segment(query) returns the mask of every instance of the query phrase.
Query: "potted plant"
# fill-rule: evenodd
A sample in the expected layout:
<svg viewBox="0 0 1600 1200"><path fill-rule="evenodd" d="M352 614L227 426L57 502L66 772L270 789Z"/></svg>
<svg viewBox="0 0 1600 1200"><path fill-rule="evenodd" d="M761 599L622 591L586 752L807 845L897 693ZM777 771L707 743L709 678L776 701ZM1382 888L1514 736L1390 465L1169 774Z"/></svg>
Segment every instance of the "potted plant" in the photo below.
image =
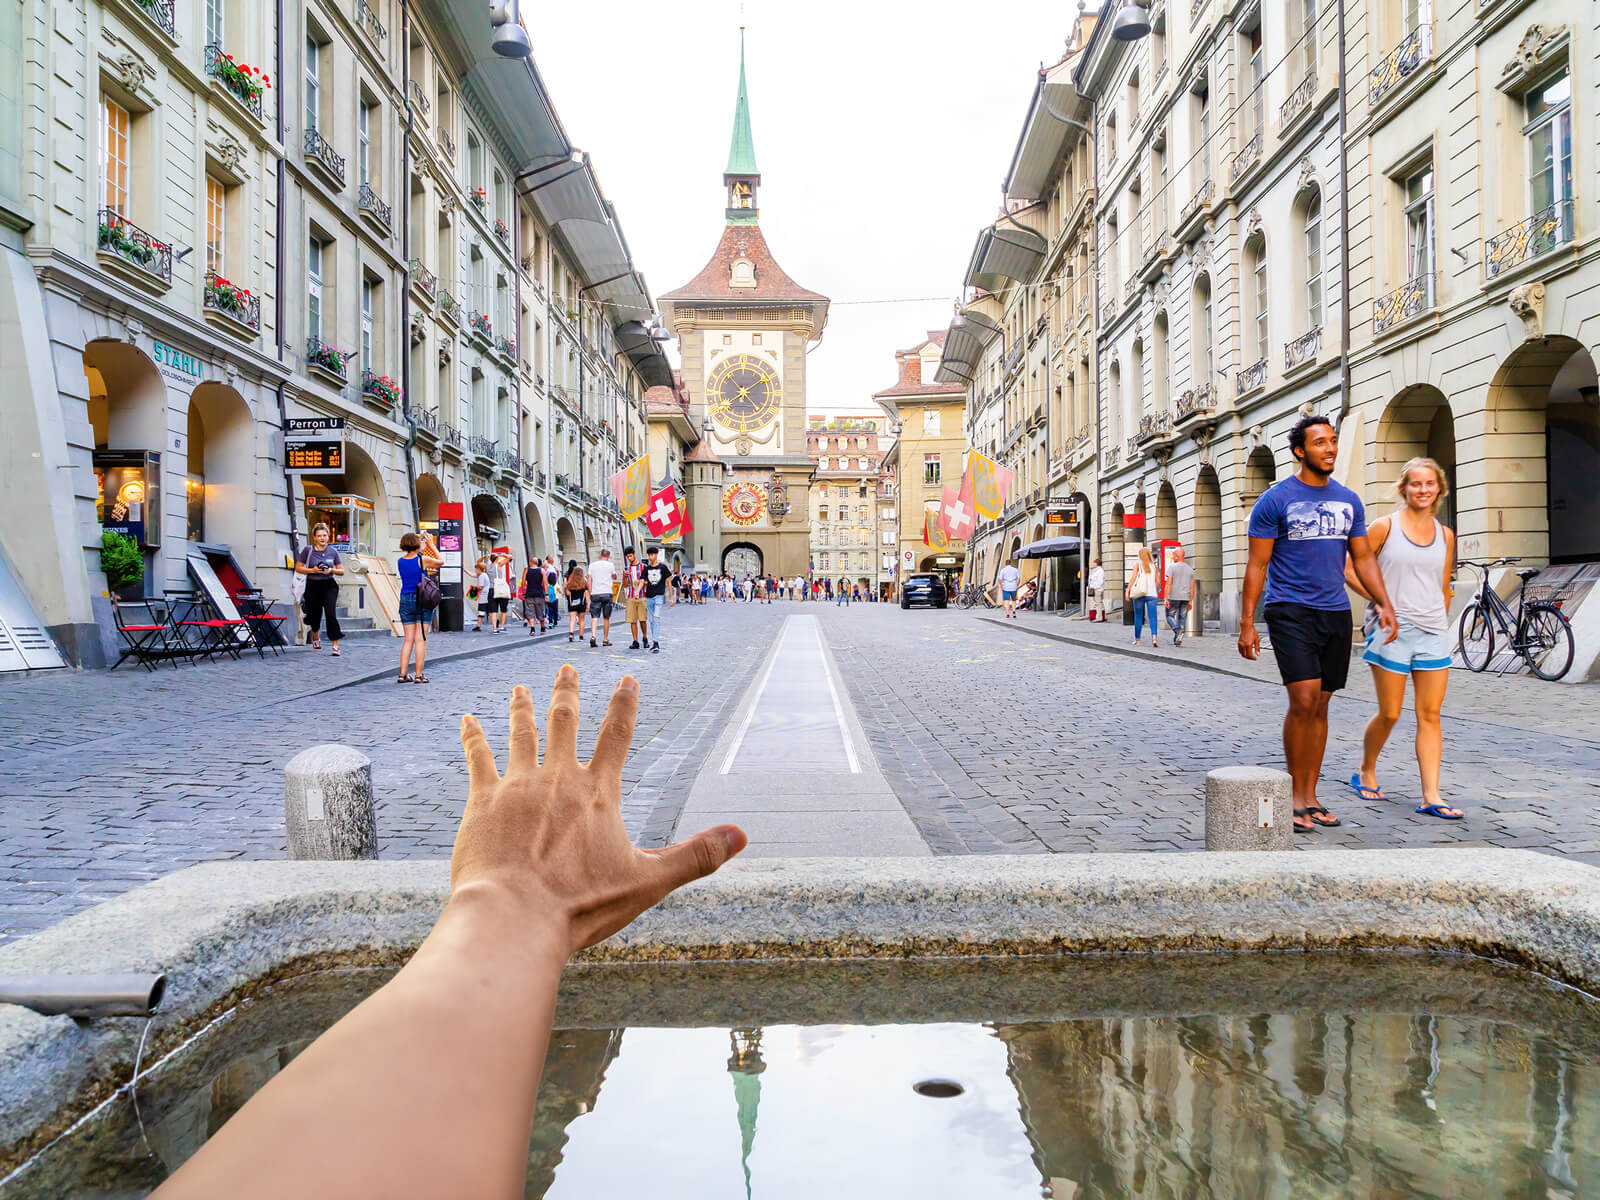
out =
<svg viewBox="0 0 1600 1200"><path fill-rule="evenodd" d="M135 540L115 531L106 530L102 532L100 559L102 570L106 577L108 589L124 600L143 599L142 582L145 570L142 552Z"/></svg>
<svg viewBox="0 0 1600 1200"><path fill-rule="evenodd" d="M470 196L473 204L482 212L487 211L487 199L486 190L482 187L478 187L471 190Z"/></svg>
<svg viewBox="0 0 1600 1200"><path fill-rule="evenodd" d="M362 373L362 394L375 396L392 408L398 408L402 391L392 378L367 369Z"/></svg>

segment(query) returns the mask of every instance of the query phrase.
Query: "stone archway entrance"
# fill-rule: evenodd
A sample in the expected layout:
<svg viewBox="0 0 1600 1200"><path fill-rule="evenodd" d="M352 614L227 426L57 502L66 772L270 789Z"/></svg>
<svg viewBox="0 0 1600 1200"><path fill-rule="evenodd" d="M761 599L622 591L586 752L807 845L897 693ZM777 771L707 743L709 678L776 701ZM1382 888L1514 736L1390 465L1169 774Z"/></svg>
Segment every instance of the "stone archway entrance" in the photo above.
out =
<svg viewBox="0 0 1600 1200"><path fill-rule="evenodd" d="M1162 541L1179 541L1178 515L1175 491L1170 482L1163 481L1158 491L1153 526L1149 540L1154 552Z"/></svg>
<svg viewBox="0 0 1600 1200"><path fill-rule="evenodd" d="M1199 585L1201 618L1213 622L1220 620L1220 596L1223 584L1223 556L1220 484L1215 469L1208 463L1201 468L1196 481L1194 505L1194 528L1190 563Z"/></svg>
<svg viewBox="0 0 1600 1200"><path fill-rule="evenodd" d="M1392 400L1380 419L1377 436L1375 471L1376 475L1369 521L1399 503L1392 489L1404 464L1412 458L1422 456L1434 458L1444 469L1449 487L1455 488L1457 458L1454 420L1450 405L1443 394L1432 386L1418 385L1403 390ZM1453 528L1456 524L1456 497L1453 490L1440 505L1439 520Z"/></svg>
<svg viewBox="0 0 1600 1200"><path fill-rule="evenodd" d="M470 507L473 523L477 556L488 557L493 547L509 545L509 529L506 511L498 499L485 493L473 496Z"/></svg>
<svg viewBox="0 0 1600 1200"><path fill-rule="evenodd" d="M748 576L755 577L763 574L763 557L759 547L750 542L734 542L725 548L722 555L722 572L738 580L742 580Z"/></svg>
<svg viewBox="0 0 1600 1200"><path fill-rule="evenodd" d="M203 383L192 392L187 418L186 474L184 485L187 514L187 537L190 542L227 546L244 569L253 569L255 533L254 426L248 406L237 391L223 384Z"/></svg>
<svg viewBox="0 0 1600 1200"><path fill-rule="evenodd" d="M439 504L447 499L443 485L437 477L431 474L426 473L416 476L416 490L418 505L419 518L425 529L431 532L436 531Z"/></svg>
<svg viewBox="0 0 1600 1200"><path fill-rule="evenodd" d="M1105 548L1102 564L1105 574L1106 607L1108 611L1118 611L1122 606L1123 589L1125 585L1124 557L1125 551L1125 509L1120 502L1112 507L1111 519L1105 533Z"/></svg>

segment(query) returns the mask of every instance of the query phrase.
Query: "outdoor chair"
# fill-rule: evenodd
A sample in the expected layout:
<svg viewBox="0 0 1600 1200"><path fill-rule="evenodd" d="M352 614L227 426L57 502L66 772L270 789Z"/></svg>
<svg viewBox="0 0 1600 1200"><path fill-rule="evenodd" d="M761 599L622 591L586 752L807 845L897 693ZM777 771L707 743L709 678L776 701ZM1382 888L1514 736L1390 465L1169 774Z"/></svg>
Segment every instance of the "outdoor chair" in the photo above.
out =
<svg viewBox="0 0 1600 1200"><path fill-rule="evenodd" d="M172 626L178 631L184 646L192 657L204 657L209 660L212 656L227 654L237 660L242 649L251 643L248 623L242 619L228 619L217 613L204 593L197 591L178 590L165 592L173 614ZM241 641L239 635L242 631L245 636Z"/></svg>
<svg viewBox="0 0 1600 1200"><path fill-rule="evenodd" d="M133 658L150 671L154 671L156 662L170 660L176 669L178 658L188 656L171 622L170 607L165 601L157 599L130 601L111 598L114 622L125 648L110 670L115 670L126 659Z"/></svg>
<svg viewBox="0 0 1600 1200"><path fill-rule="evenodd" d="M281 654L287 642L281 628L288 619L287 615L277 615L271 612L272 604L259 589L242 589L233 597L242 619L246 622L253 643L260 655L263 646L272 649L275 655Z"/></svg>

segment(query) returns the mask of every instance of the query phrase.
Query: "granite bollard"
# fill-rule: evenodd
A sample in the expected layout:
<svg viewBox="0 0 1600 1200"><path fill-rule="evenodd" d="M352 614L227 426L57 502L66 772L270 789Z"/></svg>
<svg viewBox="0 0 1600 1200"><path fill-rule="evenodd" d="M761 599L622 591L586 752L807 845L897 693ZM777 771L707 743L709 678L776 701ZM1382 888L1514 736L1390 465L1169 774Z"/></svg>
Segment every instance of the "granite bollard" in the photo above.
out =
<svg viewBox="0 0 1600 1200"><path fill-rule="evenodd" d="M1205 786L1205 848L1209 851L1288 851L1293 849L1293 807L1291 777L1283 771L1259 766L1236 766L1213 770L1207 774Z"/></svg>
<svg viewBox="0 0 1600 1200"><path fill-rule="evenodd" d="M286 834L289 858L301 860L377 859L378 855L370 758L357 750L338 744L323 744L304 749L289 762L284 770Z"/></svg>

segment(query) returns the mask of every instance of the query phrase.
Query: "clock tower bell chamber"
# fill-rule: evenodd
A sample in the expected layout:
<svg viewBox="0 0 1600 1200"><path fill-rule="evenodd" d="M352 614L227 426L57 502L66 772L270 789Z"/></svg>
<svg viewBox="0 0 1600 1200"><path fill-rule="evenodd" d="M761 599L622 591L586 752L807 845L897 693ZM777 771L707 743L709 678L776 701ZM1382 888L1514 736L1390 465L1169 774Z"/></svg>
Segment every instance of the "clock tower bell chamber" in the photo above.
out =
<svg viewBox="0 0 1600 1200"><path fill-rule="evenodd" d="M719 459L726 467L716 509L718 559L696 563L710 571L733 570L742 575L758 559L761 572L791 578L810 570L808 492L813 466L806 444L806 350L821 335L828 315L829 298L800 286L779 267L763 234L758 203L761 178L755 156L746 77L744 30L740 31L738 86L732 136L723 182L726 195L723 232L709 261L690 282L658 297L663 319L679 340L683 380L688 387L708 459Z"/></svg>

